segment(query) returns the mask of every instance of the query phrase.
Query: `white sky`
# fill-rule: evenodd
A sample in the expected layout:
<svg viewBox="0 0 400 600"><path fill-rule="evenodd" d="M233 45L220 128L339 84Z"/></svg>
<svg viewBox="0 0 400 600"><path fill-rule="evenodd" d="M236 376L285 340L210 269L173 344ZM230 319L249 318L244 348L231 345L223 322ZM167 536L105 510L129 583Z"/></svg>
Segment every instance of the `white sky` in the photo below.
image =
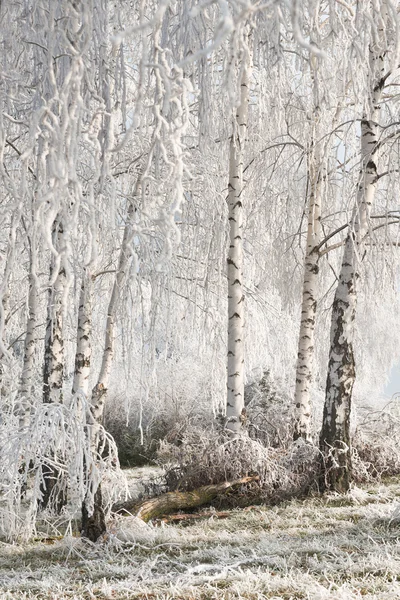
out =
<svg viewBox="0 0 400 600"><path fill-rule="evenodd" d="M384 395L390 397L396 393L400 393L400 361L392 369L389 377L389 381L384 390Z"/></svg>

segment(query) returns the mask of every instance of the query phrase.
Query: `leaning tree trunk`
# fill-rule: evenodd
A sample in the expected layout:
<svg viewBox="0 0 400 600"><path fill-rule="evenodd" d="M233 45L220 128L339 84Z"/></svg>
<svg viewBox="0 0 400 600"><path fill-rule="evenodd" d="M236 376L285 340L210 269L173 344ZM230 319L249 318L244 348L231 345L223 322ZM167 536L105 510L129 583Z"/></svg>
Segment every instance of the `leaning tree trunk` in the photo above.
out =
<svg viewBox="0 0 400 600"><path fill-rule="evenodd" d="M55 403L63 402L64 356L63 319L64 308L63 299L66 281L66 273L63 254L63 226L61 222L56 220L53 227L53 244L59 253L58 260L54 259L50 269L50 283L47 312L43 378L43 400L44 404ZM50 502L59 513L66 500L62 492L57 492L55 488L59 474L58 469L45 463L42 468L42 483L41 488L42 494L41 507L46 508Z"/></svg>
<svg viewBox="0 0 400 600"><path fill-rule="evenodd" d="M132 254L131 244L133 235L132 226L133 217L136 211L132 202L129 206L120 253L118 265L107 313L104 351L98 380L92 391L88 430L89 430L89 441L93 459L97 461L100 425L103 418L104 406L108 390L114 354L115 338L115 322L121 291L126 278L127 271ZM82 535L95 542L106 530L104 510L100 483L89 483L92 487L91 492L85 499L82 508ZM139 183L138 181L135 192L136 195Z"/></svg>
<svg viewBox="0 0 400 600"><path fill-rule="evenodd" d="M249 94L250 64L249 51L247 47L241 82L240 103L237 109L233 125L233 132L230 140L228 202L229 246L227 261L228 295L228 346L227 369L227 427L235 436L241 431L244 418L244 305L243 278L243 162L243 152L247 129Z"/></svg>
<svg viewBox="0 0 400 600"><path fill-rule="evenodd" d="M341 493L349 490L352 474L350 428L351 401L356 372L353 348L354 326L357 302L357 281L360 277L359 264L363 241L368 232L371 209L374 200L377 178L377 164L379 145L377 120L382 92L387 75L384 76L384 52L380 45L385 41L385 31L378 29L379 37L370 48L371 90L369 113L361 120L361 170L357 192L355 209L346 240L339 279L332 310L330 340L330 348L322 429L320 436L320 447L323 460L323 473L322 488L336 491Z"/></svg>
<svg viewBox="0 0 400 600"><path fill-rule="evenodd" d="M16 255L16 251L17 231L21 217L22 207L22 202L15 210L12 214L8 240L5 262L3 258L4 269L1 276L0 283L0 400L7 397L10 393L9 384L3 376L4 372L4 367L9 357L9 353L7 347L4 337L5 331L5 326L7 322L10 309L9 303L10 295L9 286L10 278L14 268Z"/></svg>
<svg viewBox="0 0 400 600"><path fill-rule="evenodd" d="M375 161L376 157L373 148L377 144L376 125L371 119L362 122L363 170L358 190L354 223L346 239L341 270L333 304L331 322L330 347L322 430L320 436L320 448L325 461L323 487L343 493L349 489L352 468L351 461L350 426L351 398L356 374L353 347L354 326L357 302L357 281L359 277L359 259L362 241L368 231L368 222L375 193L377 174Z"/></svg>

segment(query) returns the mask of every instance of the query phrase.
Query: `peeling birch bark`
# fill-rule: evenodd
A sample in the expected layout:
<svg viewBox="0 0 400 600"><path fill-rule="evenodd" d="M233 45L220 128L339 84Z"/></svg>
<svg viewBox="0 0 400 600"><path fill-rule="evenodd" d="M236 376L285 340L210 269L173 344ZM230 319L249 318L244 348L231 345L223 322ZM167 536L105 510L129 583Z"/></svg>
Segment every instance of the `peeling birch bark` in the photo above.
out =
<svg viewBox="0 0 400 600"><path fill-rule="evenodd" d="M241 82L240 97L240 103L237 109L233 125L233 131L230 142L228 198L229 247L227 259L228 297L228 340L227 375L227 422L226 427L236 435L241 431L244 414L244 312L243 267L243 153L247 129L249 94L250 66L251 59L247 47Z"/></svg>
<svg viewBox="0 0 400 600"><path fill-rule="evenodd" d="M381 46L386 43L383 22L380 18L380 26L370 50L370 71L371 75L370 104L368 111L361 122L361 168L354 213L346 240L339 279L332 310L329 359L322 429L320 436L320 447L324 460L324 476L321 487L345 493L349 488L352 474L350 428L351 403L356 371L353 348L354 326L357 304L357 282L360 276L359 266L360 254L365 237L368 233L370 216L375 194L377 180L378 140L378 118L382 93L386 77L384 63L385 52Z"/></svg>

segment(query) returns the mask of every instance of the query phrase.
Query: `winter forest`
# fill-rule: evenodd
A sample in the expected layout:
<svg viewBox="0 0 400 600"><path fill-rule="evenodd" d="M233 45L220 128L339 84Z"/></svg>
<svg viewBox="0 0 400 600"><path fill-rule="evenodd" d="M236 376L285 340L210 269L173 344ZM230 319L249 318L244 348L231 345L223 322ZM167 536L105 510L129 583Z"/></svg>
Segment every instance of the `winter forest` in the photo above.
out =
<svg viewBox="0 0 400 600"><path fill-rule="evenodd" d="M389 549L398 545L396 501L400 488L400 413L397 396L384 400L383 390L400 357L400 185L400 5L394 0L5 0L0 5L0 553L8 556L0 577L4 598L400 598L399 563L379 582L365 583L365 572L349 584L335 549L349 540L314 550L327 558L320 570L306 561L291 564L287 556L301 556L300 547L285 554L283 569L261 546L251 547L237 532L254 526L261 511L289 521L300 511L335 511L335 506L365 506L360 530ZM88 591L30 587L20 578L7 580L7 569L45 539L53 541L56 561L109 559L110 565L128 555L136 568L126 589L112 587L110 570L101 586ZM175 564L169 557L187 536L198 536L202 518L216 524L215 538L234 532L243 555L216 544L212 560L186 554L183 545ZM158 589L139 584L139 566L158 576ZM297 569L300 588L290 589L288 569ZM204 568L209 562L225 566L225 576ZM172 584L171 569L179 573L181 588L162 588ZM314 520L304 512L302 525L304 537ZM366 570L382 569L377 553ZM385 533L375 533L378 516ZM270 582L275 568L280 587ZM367 504L376 516L372 526ZM280 532L268 539L272 548Z"/></svg>

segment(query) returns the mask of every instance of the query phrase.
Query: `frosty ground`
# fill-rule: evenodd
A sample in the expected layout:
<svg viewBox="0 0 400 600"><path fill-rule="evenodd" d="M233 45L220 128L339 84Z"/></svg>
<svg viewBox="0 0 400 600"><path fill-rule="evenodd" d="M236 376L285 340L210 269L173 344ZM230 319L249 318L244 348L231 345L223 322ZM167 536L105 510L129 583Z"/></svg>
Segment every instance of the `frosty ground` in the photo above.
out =
<svg viewBox="0 0 400 600"><path fill-rule="evenodd" d="M132 517L120 517L112 522L108 538L94 545L73 536L18 545L0 543L0 599L76 600L105 599L241 599L346 599L357 598L386 600L400 598L400 522L397 517L400 500L400 478L378 483L353 489L347 496L332 495L292 501L276 506L232 510L226 519L217 518L211 509L207 509L205 518L176 524L157 523L146 525Z"/></svg>

